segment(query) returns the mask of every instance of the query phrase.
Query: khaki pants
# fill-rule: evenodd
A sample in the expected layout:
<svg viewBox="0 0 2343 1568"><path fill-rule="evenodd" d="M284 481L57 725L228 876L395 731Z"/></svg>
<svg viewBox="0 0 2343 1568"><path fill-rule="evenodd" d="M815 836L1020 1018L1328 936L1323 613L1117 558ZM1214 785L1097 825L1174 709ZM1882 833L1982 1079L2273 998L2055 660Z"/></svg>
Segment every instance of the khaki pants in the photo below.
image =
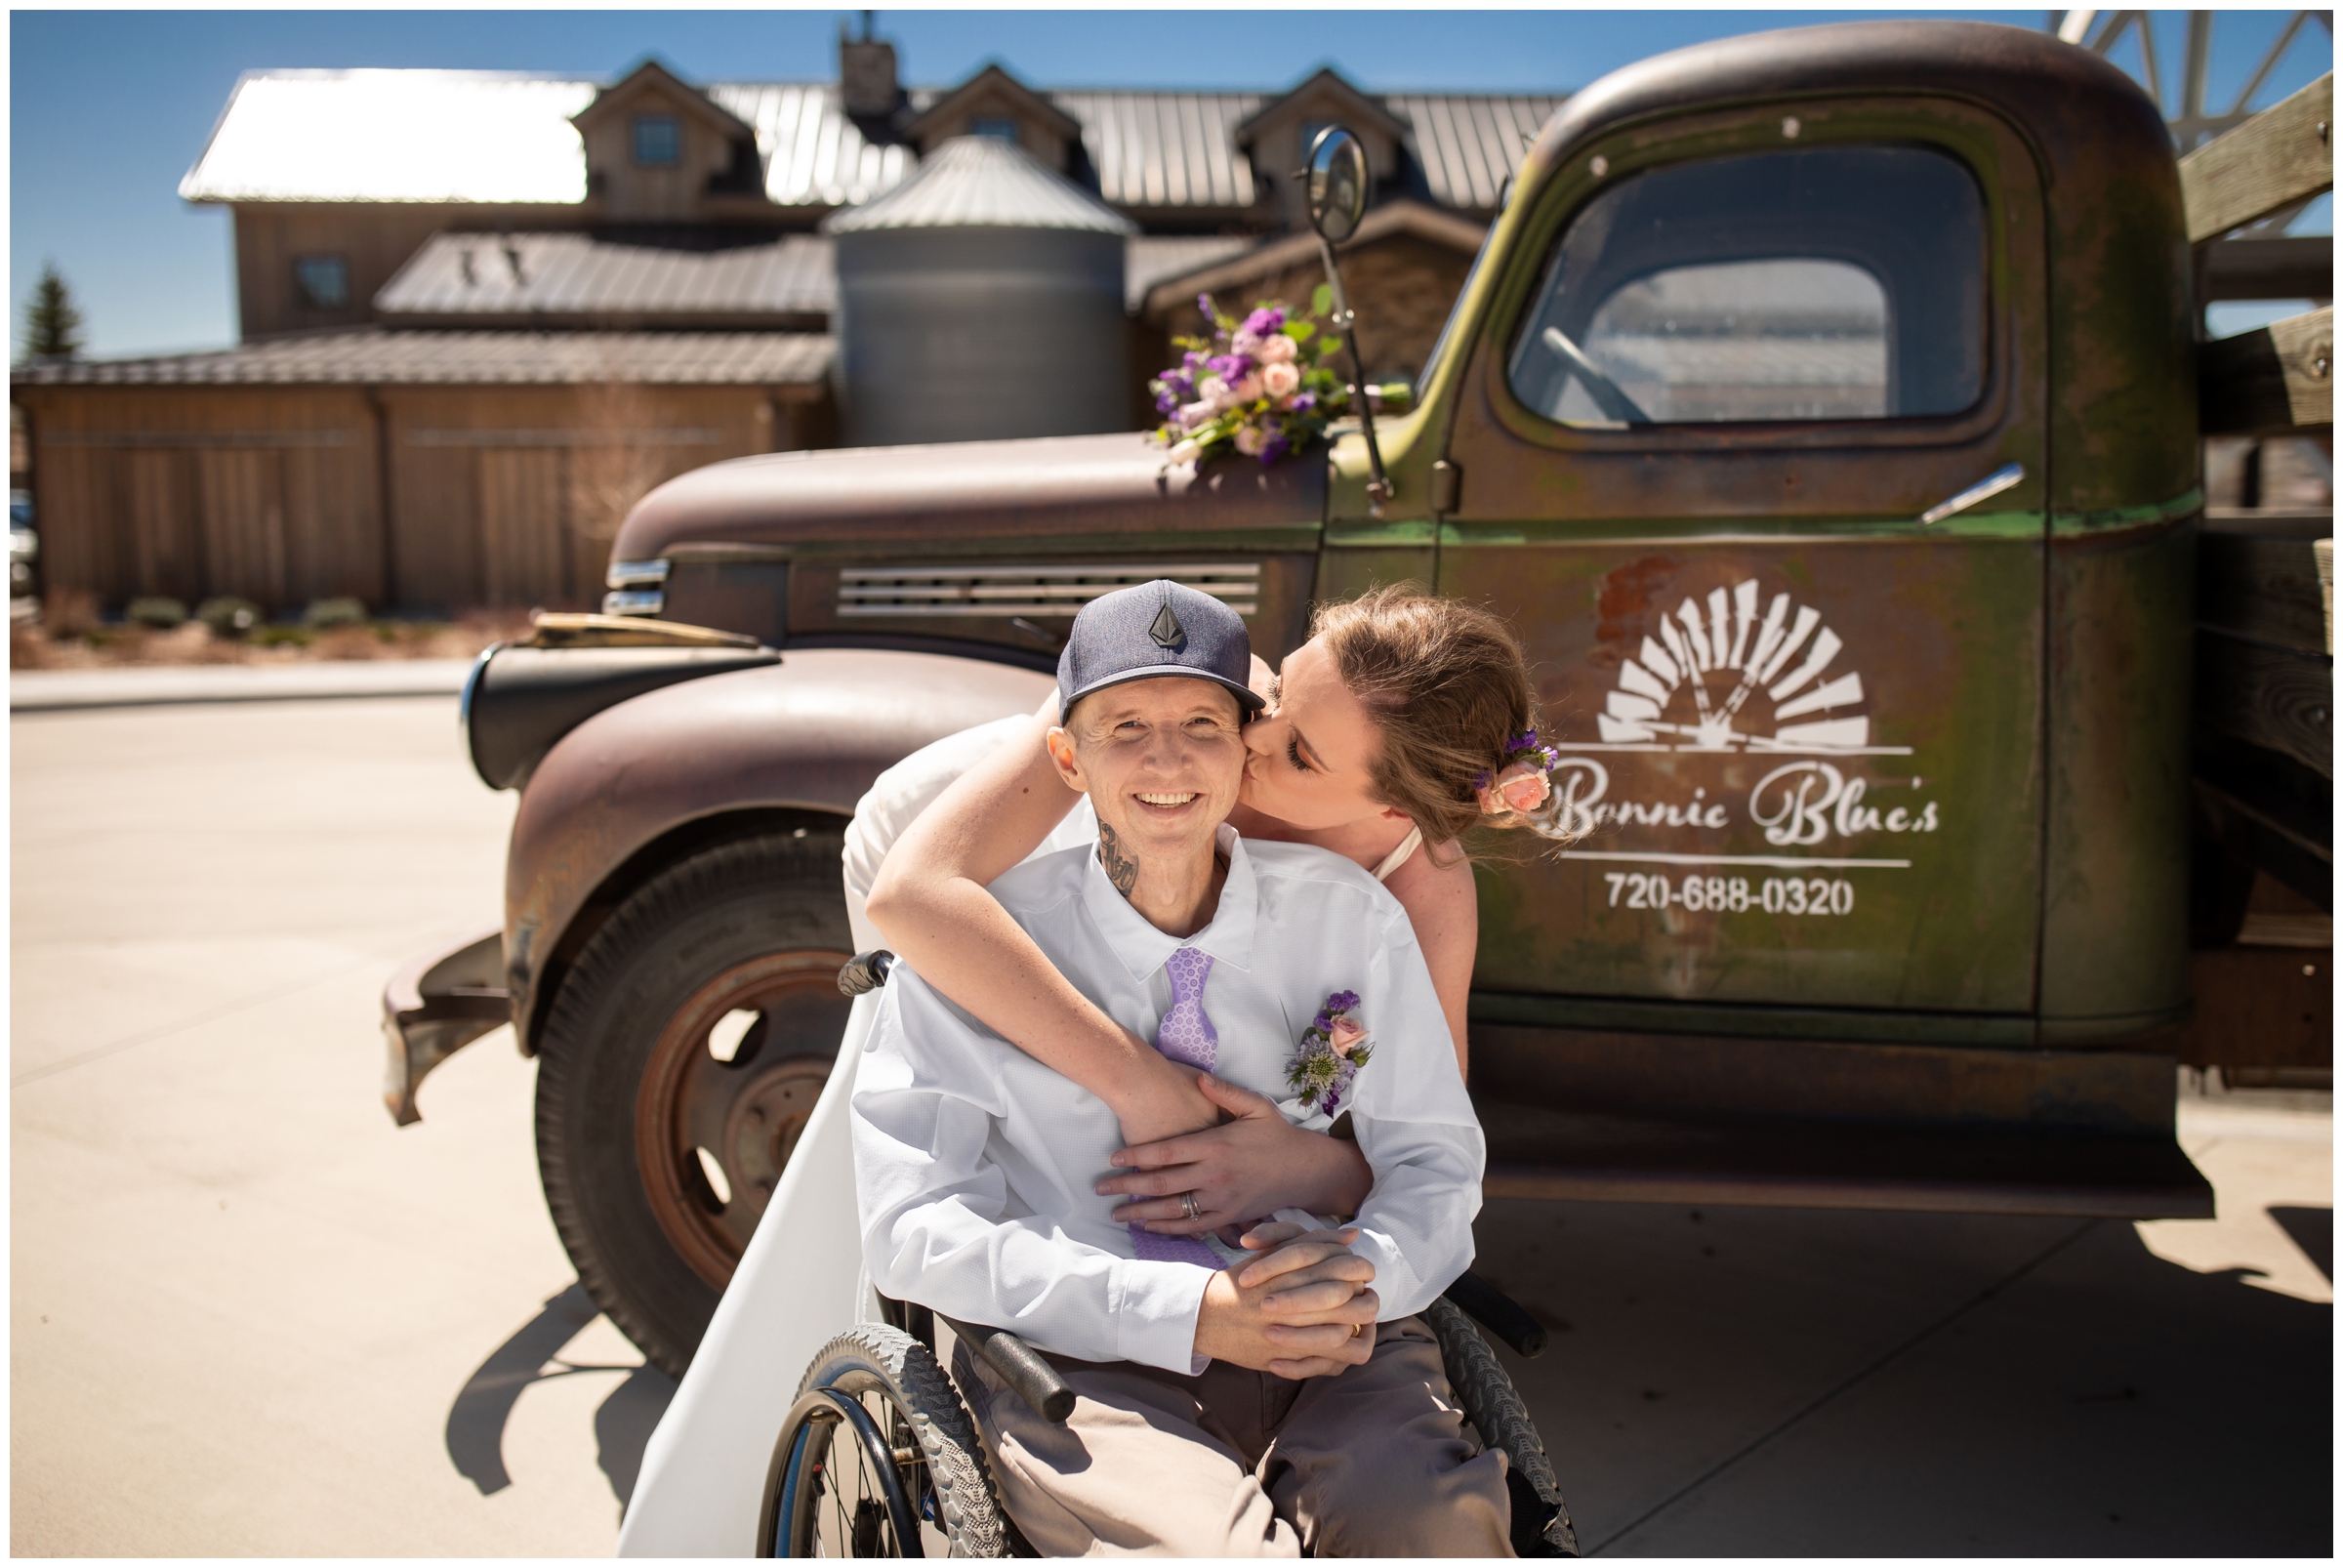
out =
<svg viewBox="0 0 2343 1568"><path fill-rule="evenodd" d="M1435 1341L1419 1318L1380 1324L1372 1359L1337 1376L1293 1382L1215 1361L1194 1378L1126 1363L1100 1364L1049 1356L1079 1398L1064 1426L1045 1422L964 1346L954 1356L956 1379L968 1398L1007 1511L1038 1550L1048 1556L1149 1554L1183 1556L1510 1556L1504 1454L1483 1448L1450 1392Z"/></svg>

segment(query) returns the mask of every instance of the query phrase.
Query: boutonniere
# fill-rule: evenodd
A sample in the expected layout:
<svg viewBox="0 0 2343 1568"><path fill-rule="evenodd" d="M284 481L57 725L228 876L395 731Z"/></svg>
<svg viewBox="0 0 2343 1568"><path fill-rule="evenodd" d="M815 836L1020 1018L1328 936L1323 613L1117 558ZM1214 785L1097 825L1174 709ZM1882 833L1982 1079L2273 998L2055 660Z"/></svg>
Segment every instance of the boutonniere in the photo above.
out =
<svg viewBox="0 0 2343 1568"><path fill-rule="evenodd" d="M1288 1082L1305 1107L1331 1116L1347 1095L1357 1071L1369 1061L1372 1036L1355 1014L1360 1000L1355 992L1344 990L1330 995L1302 1035L1288 1069Z"/></svg>

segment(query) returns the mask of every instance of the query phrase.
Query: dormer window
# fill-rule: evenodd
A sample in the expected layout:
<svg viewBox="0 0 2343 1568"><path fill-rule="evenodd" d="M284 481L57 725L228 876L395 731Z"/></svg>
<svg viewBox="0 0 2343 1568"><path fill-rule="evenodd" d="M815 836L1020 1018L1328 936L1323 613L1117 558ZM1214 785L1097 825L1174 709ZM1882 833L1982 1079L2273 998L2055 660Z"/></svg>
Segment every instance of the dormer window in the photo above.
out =
<svg viewBox="0 0 2343 1568"><path fill-rule="evenodd" d="M646 167L673 167L679 164L681 152L679 123L674 115L647 114L636 116L633 121L633 154L636 165Z"/></svg>
<svg viewBox="0 0 2343 1568"><path fill-rule="evenodd" d="M1012 118L1005 116L980 116L971 119L968 128L968 135L990 138L1013 144L1020 140L1017 122Z"/></svg>
<svg viewBox="0 0 2343 1568"><path fill-rule="evenodd" d="M297 258L293 265L294 280L301 305L312 309L342 309L349 304L349 270L347 258L340 255L315 255Z"/></svg>

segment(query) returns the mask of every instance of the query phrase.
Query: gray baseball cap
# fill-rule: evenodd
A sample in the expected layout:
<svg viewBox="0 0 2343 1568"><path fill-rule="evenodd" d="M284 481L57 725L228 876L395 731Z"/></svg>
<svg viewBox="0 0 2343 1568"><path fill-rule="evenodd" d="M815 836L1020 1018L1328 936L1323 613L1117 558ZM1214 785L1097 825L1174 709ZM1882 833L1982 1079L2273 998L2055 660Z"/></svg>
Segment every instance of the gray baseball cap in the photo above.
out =
<svg viewBox="0 0 2343 1568"><path fill-rule="evenodd" d="M1240 616L1219 599L1170 580L1160 579L1104 595L1084 606L1075 619L1057 668L1062 722L1076 701L1093 691L1126 681L1166 677L1188 677L1218 682L1237 695L1248 718L1266 705L1247 684L1251 655L1250 639Z"/></svg>

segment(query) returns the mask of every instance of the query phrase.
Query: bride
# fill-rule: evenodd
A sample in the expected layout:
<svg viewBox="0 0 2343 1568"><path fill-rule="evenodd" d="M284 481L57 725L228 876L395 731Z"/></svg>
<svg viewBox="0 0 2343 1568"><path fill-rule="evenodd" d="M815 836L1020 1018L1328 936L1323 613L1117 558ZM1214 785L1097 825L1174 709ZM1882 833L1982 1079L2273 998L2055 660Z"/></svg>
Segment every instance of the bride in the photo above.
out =
<svg viewBox="0 0 2343 1568"><path fill-rule="evenodd" d="M1170 1061L1073 989L985 888L1028 855L1096 842L1095 816L1060 783L1042 743L1058 708L1053 694L1035 715L997 721L938 741L880 775L845 834L844 880L857 949L888 946L931 984L1008 1041L1098 1095L1116 1112L1128 1143L1098 1190L1125 1200L1112 1217L1166 1234L1195 1234L1294 1207L1324 1215L1355 1213L1374 1179L1355 1143L1292 1126L1267 1099ZM1256 656L1254 682L1269 706L1244 729L1249 756L1233 828L1246 837L1314 844L1373 871L1406 909L1443 1005L1461 1070L1466 1054L1465 1006L1478 931L1473 875L1458 841L1474 825L1521 826L1544 800L1551 754L1539 744L1527 662L1509 629L1487 611L1399 585L1318 609L1309 639L1273 677ZM684 1379L647 1448L621 1532L622 1555L743 1554L751 1550L771 1448L803 1370L826 1340L876 1308L863 1276L845 1106L874 998L858 1001L831 1079Z"/></svg>

